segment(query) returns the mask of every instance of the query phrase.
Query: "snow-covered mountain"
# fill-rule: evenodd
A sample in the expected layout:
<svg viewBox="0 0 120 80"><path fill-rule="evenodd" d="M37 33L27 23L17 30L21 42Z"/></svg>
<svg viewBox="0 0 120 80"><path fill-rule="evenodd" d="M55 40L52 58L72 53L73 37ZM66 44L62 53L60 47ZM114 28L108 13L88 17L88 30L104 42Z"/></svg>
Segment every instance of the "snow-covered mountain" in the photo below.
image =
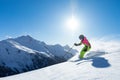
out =
<svg viewBox="0 0 120 80"><path fill-rule="evenodd" d="M78 54L75 54L77 55L71 58L71 59L66 62L65 62L51 66L44 68L29 72L20 74L18 75L2 78L0 80L120 80L120 63L119 65L120 59L120 42L109 41L103 41L97 40L99 41L91 41L93 46L92 49L93 51L87 52L89 53L85 56L89 57L83 60L77 60Z"/></svg>
<svg viewBox="0 0 120 80"><path fill-rule="evenodd" d="M0 76L3 77L1 76L6 76L19 73L28 71L36 69L41 68L58 63L62 62L67 60L74 55L77 51L75 50L71 50L72 55L67 53L66 54L67 50L67 49L60 45L59 44L55 45L47 45L46 43L33 39L31 36L27 35L28 36L23 36L16 38L12 38L1 41L0 42ZM66 56L63 55L67 54L66 55ZM68 49L70 49L69 47Z"/></svg>

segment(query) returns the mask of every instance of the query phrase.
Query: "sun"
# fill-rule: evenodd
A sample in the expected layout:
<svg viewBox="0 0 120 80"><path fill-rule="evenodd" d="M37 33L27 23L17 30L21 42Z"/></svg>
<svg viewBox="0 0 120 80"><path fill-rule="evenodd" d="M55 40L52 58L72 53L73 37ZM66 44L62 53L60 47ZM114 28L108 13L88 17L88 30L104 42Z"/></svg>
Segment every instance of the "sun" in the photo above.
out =
<svg viewBox="0 0 120 80"><path fill-rule="evenodd" d="M75 16L71 16L67 21L66 24L68 29L72 30L73 31L77 30L77 29L79 25L79 23L76 17Z"/></svg>

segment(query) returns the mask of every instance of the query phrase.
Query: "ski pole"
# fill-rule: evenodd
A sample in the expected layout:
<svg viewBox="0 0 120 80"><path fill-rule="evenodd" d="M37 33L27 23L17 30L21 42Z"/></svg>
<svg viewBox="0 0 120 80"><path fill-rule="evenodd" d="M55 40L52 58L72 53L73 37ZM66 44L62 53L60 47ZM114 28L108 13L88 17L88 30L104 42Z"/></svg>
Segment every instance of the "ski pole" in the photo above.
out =
<svg viewBox="0 0 120 80"><path fill-rule="evenodd" d="M72 49L74 46L73 44L73 46L65 53L69 53ZM73 54L71 52L70 54L73 56ZM63 57L65 57L67 55L65 54Z"/></svg>
<svg viewBox="0 0 120 80"><path fill-rule="evenodd" d="M74 46L73 44L73 46L65 53L69 53L72 49Z"/></svg>

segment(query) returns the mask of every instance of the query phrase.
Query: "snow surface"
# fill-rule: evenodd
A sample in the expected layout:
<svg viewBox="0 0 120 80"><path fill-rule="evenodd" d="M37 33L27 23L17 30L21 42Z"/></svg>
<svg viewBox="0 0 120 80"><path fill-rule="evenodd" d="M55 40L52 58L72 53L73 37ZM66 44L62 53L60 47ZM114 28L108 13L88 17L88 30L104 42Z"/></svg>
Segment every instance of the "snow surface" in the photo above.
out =
<svg viewBox="0 0 120 80"><path fill-rule="evenodd" d="M79 60L77 61L78 54L66 62L58 64L44 68L36 70L30 72L24 73L17 75L1 78L0 79L1 80L120 80L120 63L119 65L120 59L120 42L111 41L107 42L101 41L99 42L93 42L93 44L92 51L88 52L89 53L85 56L89 55L87 56L89 57L83 60ZM90 56L90 54L96 54L98 55L94 55Z"/></svg>

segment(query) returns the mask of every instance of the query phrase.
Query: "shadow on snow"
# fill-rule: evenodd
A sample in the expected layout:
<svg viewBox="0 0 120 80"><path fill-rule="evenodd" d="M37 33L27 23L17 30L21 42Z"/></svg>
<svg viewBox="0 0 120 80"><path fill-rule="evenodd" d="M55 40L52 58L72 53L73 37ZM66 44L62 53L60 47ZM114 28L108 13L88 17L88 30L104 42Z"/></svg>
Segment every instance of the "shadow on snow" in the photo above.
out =
<svg viewBox="0 0 120 80"><path fill-rule="evenodd" d="M89 54L88 58L82 59L84 60L78 60L74 62L77 62L78 61L77 65L78 65L85 62L92 62L92 64L90 64L94 67L99 68L106 68L111 66L111 65L108 60L103 57L99 57L102 55L105 55L107 53L105 52L93 52L89 53ZM92 55L93 56L90 55L91 53Z"/></svg>
<svg viewBox="0 0 120 80"><path fill-rule="evenodd" d="M106 59L102 57L96 57L92 59L92 66L96 67L97 68L103 68L110 67L111 66L107 59Z"/></svg>

